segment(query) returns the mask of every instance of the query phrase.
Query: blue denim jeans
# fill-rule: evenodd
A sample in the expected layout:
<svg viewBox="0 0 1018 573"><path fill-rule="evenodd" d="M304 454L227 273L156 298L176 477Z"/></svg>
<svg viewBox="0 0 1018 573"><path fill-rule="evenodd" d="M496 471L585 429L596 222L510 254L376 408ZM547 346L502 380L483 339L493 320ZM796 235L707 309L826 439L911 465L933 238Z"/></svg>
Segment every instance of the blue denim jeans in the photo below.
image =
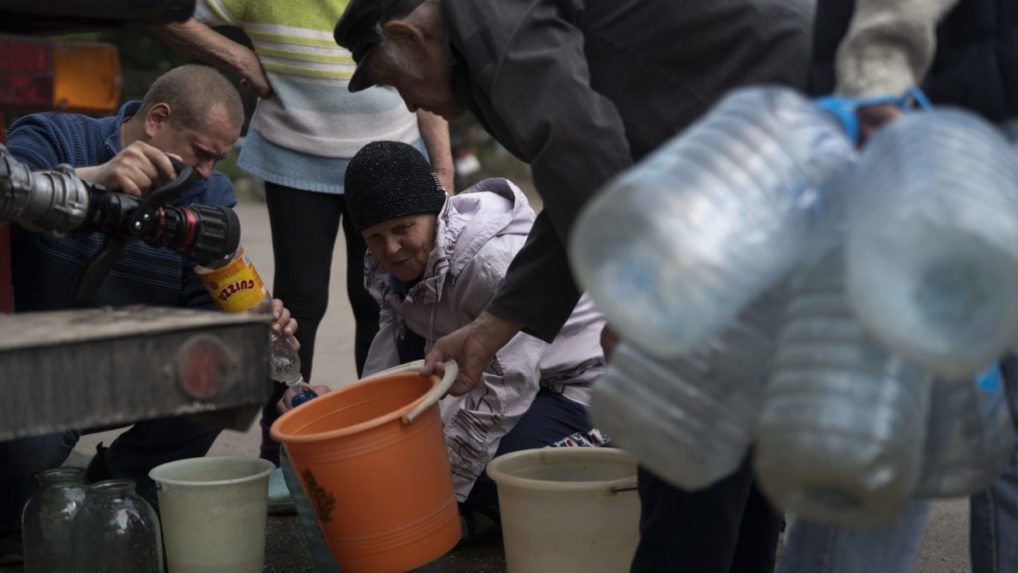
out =
<svg viewBox="0 0 1018 573"><path fill-rule="evenodd" d="M910 500L900 518L892 524L869 528L848 527L797 519L787 531L784 552L774 573L908 573L911 569L929 510L929 502L918 500Z"/></svg>
<svg viewBox="0 0 1018 573"><path fill-rule="evenodd" d="M1004 473L985 491L972 496L970 502L970 555L973 573L1006 573L1018 571L1018 546L1015 541L1018 537L1018 358L1011 357L1000 364L1013 422L1016 427L1016 448Z"/></svg>
<svg viewBox="0 0 1018 573"><path fill-rule="evenodd" d="M911 500L896 523L876 528L852 528L798 520L788 531L784 553L775 573L907 573L911 570L930 504L920 500ZM973 495L970 501L970 556L973 573L1012 573L1018 570L1018 488L1018 446L1006 470L986 491ZM1018 433L1018 359L1011 357L1000 364L1013 422Z"/></svg>

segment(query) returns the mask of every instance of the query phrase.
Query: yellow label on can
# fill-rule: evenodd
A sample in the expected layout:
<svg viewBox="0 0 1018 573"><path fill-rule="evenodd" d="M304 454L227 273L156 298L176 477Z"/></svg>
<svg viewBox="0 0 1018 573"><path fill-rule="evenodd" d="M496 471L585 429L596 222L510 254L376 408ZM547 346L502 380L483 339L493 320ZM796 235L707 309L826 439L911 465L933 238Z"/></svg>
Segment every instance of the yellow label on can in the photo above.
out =
<svg viewBox="0 0 1018 573"><path fill-rule="evenodd" d="M251 262L239 252L237 257L226 266L205 274L199 274L199 277L211 296L222 310L228 312L242 312L254 308L266 298L267 291L262 280Z"/></svg>

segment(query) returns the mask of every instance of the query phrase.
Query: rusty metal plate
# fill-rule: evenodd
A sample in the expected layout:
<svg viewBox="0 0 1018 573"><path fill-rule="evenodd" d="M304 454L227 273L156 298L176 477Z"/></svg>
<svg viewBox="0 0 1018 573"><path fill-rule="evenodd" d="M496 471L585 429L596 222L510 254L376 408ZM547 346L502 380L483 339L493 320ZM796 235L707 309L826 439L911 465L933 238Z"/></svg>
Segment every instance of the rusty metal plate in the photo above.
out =
<svg viewBox="0 0 1018 573"><path fill-rule="evenodd" d="M105 426L165 416L222 411L225 419L237 420L236 411L254 411L267 400L271 387L266 374L269 317L172 308L128 307L121 308L0 315L0 388L4 389L0 403L0 440L67 429ZM201 416L214 421L216 416Z"/></svg>

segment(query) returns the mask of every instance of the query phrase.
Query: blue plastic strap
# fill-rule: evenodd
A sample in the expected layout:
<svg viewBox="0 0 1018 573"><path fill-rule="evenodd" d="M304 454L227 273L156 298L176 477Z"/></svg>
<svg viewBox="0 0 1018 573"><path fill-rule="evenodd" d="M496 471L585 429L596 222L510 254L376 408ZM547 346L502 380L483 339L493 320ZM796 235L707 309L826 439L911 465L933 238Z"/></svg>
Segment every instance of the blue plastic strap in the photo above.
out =
<svg viewBox="0 0 1018 573"><path fill-rule="evenodd" d="M996 408L1000 407L1001 402L1005 399L1005 391L1003 385L1002 375L998 366L994 365L990 369L976 377L974 382L978 393L982 395L979 401L979 409L984 416L988 416Z"/></svg>
<svg viewBox="0 0 1018 573"><path fill-rule="evenodd" d="M859 141L859 126L857 112L859 108L873 105L892 104L905 111L916 109L927 110L932 109L932 104L923 91L918 86L914 86L900 96L880 96L861 98L846 98L835 96L827 96L815 100L816 105L833 116L838 122L852 141Z"/></svg>
<svg viewBox="0 0 1018 573"><path fill-rule="evenodd" d="M998 367L995 365L975 378L975 382L977 386L981 391L988 392L999 392L1002 388L1002 378L1001 373Z"/></svg>

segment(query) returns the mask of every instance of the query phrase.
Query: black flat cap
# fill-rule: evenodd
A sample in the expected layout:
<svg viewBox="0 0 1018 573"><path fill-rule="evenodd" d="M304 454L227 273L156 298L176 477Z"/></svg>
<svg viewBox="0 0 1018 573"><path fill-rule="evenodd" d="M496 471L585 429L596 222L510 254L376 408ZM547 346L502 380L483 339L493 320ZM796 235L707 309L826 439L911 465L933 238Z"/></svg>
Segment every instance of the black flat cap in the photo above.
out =
<svg viewBox="0 0 1018 573"><path fill-rule="evenodd" d="M357 67L349 83L349 92L356 92L371 87L372 83L365 75L361 66L374 49L382 42L375 25L409 14L425 0L351 0L334 30L334 37L337 44L351 51Z"/></svg>

